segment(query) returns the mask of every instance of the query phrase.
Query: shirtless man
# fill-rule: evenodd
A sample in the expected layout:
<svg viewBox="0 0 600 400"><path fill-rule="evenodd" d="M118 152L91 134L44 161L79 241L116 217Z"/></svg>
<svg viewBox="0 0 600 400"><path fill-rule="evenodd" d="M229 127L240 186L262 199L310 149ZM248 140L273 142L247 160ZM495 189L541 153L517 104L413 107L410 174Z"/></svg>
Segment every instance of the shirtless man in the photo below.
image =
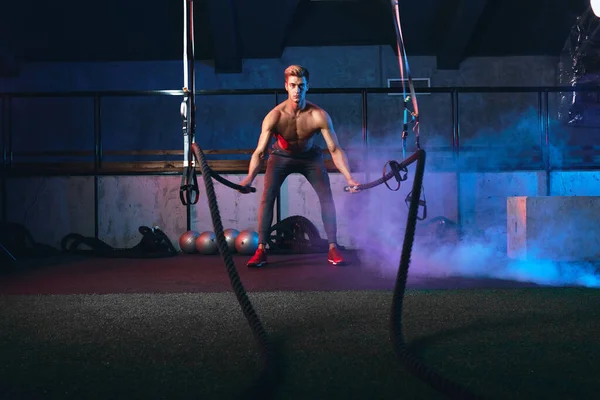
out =
<svg viewBox="0 0 600 400"><path fill-rule="evenodd" d="M254 255L247 263L247 267L261 267L267 263L265 244L272 224L274 203L281 185L289 174L298 173L303 174L315 190L320 202L323 221L329 245L328 262L334 265L344 265L344 260L336 245L337 237L336 211L331 191L329 177L323 159L322 150L314 144L314 136L321 132L336 167L346 179L351 191L356 192L353 187L359 184L352 177L345 153L340 146L329 115L325 110L305 99L309 84L309 71L300 65L292 65L285 69L285 87L289 98L275 107L264 118L258 144L250 160L248 175L241 183L242 186L250 186L258 173L268 145L272 138L277 139L271 149L266 168L263 193L258 218L259 245Z"/></svg>

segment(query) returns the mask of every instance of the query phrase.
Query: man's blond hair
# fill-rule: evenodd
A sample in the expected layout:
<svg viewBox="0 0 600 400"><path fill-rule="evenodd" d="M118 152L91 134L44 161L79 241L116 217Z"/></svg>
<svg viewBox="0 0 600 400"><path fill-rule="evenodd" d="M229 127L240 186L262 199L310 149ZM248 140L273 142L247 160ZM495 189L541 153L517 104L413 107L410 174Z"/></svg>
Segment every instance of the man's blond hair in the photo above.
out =
<svg viewBox="0 0 600 400"><path fill-rule="evenodd" d="M309 74L310 76L308 69L300 65L291 65L286 68L284 72L285 82L287 82L288 78L291 76L295 76L300 78L304 77L308 83L309 79Z"/></svg>

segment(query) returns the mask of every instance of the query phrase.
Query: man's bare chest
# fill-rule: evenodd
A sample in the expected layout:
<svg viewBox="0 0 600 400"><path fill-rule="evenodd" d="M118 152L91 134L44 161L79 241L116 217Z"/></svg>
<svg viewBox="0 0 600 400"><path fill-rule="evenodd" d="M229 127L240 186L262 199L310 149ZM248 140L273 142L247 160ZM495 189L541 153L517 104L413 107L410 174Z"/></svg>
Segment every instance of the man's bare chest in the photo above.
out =
<svg viewBox="0 0 600 400"><path fill-rule="evenodd" d="M291 116L287 117L287 118L280 120L277 126L278 134L287 139L304 139L312 136L319 131L319 127L317 125L312 119L305 116L298 116L300 117Z"/></svg>

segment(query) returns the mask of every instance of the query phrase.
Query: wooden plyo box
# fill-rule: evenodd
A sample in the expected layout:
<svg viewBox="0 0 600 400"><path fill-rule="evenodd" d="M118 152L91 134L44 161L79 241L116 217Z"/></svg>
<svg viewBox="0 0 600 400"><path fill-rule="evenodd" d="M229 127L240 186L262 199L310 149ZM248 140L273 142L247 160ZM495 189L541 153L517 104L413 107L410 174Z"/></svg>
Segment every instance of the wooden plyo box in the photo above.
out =
<svg viewBox="0 0 600 400"><path fill-rule="evenodd" d="M522 260L586 261L600 259L600 196L516 196L507 198L507 254L510 258Z"/></svg>

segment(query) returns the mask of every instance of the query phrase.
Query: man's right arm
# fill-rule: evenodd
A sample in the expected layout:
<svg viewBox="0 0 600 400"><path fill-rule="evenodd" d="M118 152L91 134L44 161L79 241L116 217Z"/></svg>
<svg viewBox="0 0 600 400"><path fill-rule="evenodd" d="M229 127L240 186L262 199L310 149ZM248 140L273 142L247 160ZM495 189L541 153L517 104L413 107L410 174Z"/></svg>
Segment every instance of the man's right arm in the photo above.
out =
<svg viewBox="0 0 600 400"><path fill-rule="evenodd" d="M258 174L261 167L262 161L264 159L266 150L274 131L278 116L278 111L273 110L265 117L263 121L260 135L257 146L252 155L249 164L248 175L241 184L243 186L250 186Z"/></svg>

